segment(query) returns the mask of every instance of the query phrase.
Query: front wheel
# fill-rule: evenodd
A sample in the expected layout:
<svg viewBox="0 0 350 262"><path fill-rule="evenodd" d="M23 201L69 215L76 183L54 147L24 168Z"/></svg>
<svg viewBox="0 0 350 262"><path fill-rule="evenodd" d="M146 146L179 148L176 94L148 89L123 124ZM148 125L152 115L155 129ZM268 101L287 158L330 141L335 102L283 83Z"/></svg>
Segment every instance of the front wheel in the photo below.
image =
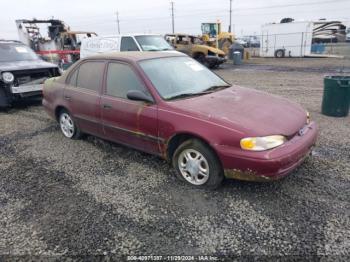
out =
<svg viewBox="0 0 350 262"><path fill-rule="evenodd" d="M207 67L209 66L209 65L205 56L203 53L200 53L198 54L194 57L195 59L196 60L200 63Z"/></svg>
<svg viewBox="0 0 350 262"><path fill-rule="evenodd" d="M79 129L76 125L73 119L67 110L61 110L61 111L59 115L59 124L62 132L64 136L70 139L77 139L81 137L81 133Z"/></svg>
<svg viewBox="0 0 350 262"><path fill-rule="evenodd" d="M198 187L205 188L209 188L213 189L218 187L221 183L224 177L222 168L220 163L216 155L211 148L199 140L195 139L190 139L181 144L177 149L174 154L172 162L178 176L181 180L185 181L193 186Z"/></svg>

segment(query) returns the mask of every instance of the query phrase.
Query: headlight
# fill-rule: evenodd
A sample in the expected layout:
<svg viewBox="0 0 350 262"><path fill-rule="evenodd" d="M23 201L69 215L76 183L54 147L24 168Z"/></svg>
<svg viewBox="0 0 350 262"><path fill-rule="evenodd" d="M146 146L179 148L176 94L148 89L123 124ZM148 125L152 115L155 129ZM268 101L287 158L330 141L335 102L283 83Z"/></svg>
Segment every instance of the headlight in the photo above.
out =
<svg viewBox="0 0 350 262"><path fill-rule="evenodd" d="M240 144L241 148L245 150L258 151L262 151L274 148L281 145L287 140L284 136L278 135L271 135L273 136L259 137L253 137L245 138L241 139Z"/></svg>
<svg viewBox="0 0 350 262"><path fill-rule="evenodd" d="M9 84L13 82L14 80L14 75L12 73L8 72L4 72L3 74L2 72L2 78L5 83Z"/></svg>

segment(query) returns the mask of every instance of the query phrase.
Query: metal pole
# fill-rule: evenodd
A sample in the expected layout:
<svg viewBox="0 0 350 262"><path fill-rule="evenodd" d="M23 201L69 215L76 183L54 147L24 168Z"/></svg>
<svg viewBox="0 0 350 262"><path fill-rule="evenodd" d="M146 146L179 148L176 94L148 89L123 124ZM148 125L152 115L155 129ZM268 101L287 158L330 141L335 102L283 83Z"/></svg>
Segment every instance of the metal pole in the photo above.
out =
<svg viewBox="0 0 350 262"><path fill-rule="evenodd" d="M116 15L116 20L118 32L119 35L120 33L120 25L119 21L120 23L119 18L119 13L117 10Z"/></svg>
<svg viewBox="0 0 350 262"><path fill-rule="evenodd" d="M228 20L230 20L229 24L229 28L228 32L231 33L232 31L232 0L230 0L230 12L229 10L230 15L230 19Z"/></svg>
<svg viewBox="0 0 350 262"><path fill-rule="evenodd" d="M219 44L218 40L219 32L219 20L217 20L216 25L216 48L220 49L219 48Z"/></svg>
<svg viewBox="0 0 350 262"><path fill-rule="evenodd" d="M174 34L175 33L174 24L174 3L172 0L171 4L171 8L172 22L172 33Z"/></svg>

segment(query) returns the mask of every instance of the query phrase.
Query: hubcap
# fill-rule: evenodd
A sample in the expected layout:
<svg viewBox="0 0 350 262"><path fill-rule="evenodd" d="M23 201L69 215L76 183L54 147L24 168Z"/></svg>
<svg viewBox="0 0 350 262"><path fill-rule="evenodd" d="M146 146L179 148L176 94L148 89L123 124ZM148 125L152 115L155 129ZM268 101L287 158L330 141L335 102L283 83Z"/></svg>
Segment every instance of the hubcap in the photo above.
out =
<svg viewBox="0 0 350 262"><path fill-rule="evenodd" d="M187 149L180 153L178 160L178 166L181 173L184 178L189 182L194 185L202 185L208 181L209 177L209 166L207 161L203 155L199 152L193 149Z"/></svg>
<svg viewBox="0 0 350 262"><path fill-rule="evenodd" d="M63 133L66 137L71 138L73 137L74 133L74 124L71 118L67 113L62 113L60 117L60 126Z"/></svg>

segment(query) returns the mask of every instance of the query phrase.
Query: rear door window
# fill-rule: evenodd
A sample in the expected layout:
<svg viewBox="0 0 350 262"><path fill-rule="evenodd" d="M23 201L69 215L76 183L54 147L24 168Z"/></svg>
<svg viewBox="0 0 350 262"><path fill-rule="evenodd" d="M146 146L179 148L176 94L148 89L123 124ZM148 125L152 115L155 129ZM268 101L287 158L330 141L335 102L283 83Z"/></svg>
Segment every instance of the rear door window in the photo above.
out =
<svg viewBox="0 0 350 262"><path fill-rule="evenodd" d="M82 64L79 68L78 76L77 77L77 85L78 87L94 91L99 92L102 82L104 68L105 64L104 62L94 61L90 61Z"/></svg>
<svg viewBox="0 0 350 262"><path fill-rule="evenodd" d="M106 83L106 94L111 96L123 98L127 99L127 95L128 91L133 90L138 90L146 93L145 88L141 81L136 74L131 68L131 67L125 64L119 63L110 63L108 67Z"/></svg>
<svg viewBox="0 0 350 262"><path fill-rule="evenodd" d="M120 51L140 51L136 43L132 37L122 37L121 42L121 46Z"/></svg>

